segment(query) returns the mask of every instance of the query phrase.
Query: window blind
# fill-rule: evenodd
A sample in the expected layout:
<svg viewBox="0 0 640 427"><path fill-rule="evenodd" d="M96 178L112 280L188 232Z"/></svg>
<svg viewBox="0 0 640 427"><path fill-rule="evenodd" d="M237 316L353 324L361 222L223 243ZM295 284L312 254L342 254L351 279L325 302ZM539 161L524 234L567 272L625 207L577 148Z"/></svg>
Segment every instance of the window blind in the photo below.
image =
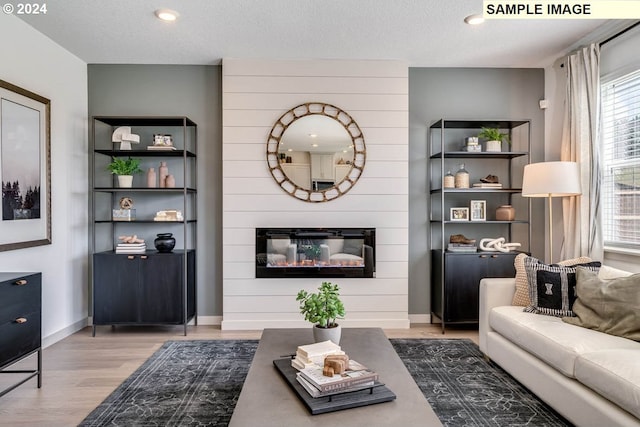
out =
<svg viewBox="0 0 640 427"><path fill-rule="evenodd" d="M603 172L602 195L603 237L606 246L640 249L640 69L604 83L601 88L602 114L602 154Z"/></svg>

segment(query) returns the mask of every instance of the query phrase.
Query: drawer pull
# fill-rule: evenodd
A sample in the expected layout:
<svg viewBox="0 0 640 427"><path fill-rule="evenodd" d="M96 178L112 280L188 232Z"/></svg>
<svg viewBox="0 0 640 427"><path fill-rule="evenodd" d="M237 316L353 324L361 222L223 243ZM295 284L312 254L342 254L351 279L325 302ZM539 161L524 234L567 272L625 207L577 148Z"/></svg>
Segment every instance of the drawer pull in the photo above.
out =
<svg viewBox="0 0 640 427"><path fill-rule="evenodd" d="M491 258L498 258L498 255L491 255Z"/></svg>
<svg viewBox="0 0 640 427"><path fill-rule="evenodd" d="M132 260L136 258L132 255L128 255L127 258L127 259Z"/></svg>
<svg viewBox="0 0 640 427"><path fill-rule="evenodd" d="M16 280L15 285L16 285L20 286L25 285L29 282L25 279L21 279L17 281Z"/></svg>
<svg viewBox="0 0 640 427"><path fill-rule="evenodd" d="M15 322L19 324L22 324L27 322L27 318L21 317L15 319Z"/></svg>
<svg viewBox="0 0 640 427"><path fill-rule="evenodd" d="M148 257L145 255L143 255L139 258L143 259L147 259Z"/></svg>
<svg viewBox="0 0 640 427"><path fill-rule="evenodd" d="M487 258L487 256L485 255L481 255L478 257L483 258Z"/></svg>

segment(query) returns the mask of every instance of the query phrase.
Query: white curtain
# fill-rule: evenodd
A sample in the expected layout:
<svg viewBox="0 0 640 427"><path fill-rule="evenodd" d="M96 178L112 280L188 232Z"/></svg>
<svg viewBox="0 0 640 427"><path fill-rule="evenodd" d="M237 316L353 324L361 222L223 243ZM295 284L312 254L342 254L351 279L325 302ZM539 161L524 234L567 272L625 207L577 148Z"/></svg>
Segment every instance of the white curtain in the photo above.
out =
<svg viewBox="0 0 640 427"><path fill-rule="evenodd" d="M578 162L580 168L582 195L578 197L564 197L563 202L564 239L560 258L565 259L581 256L588 256L595 260L603 260L603 247L600 223L600 194L601 172L599 156L600 104L600 77L599 66L600 58L599 45L593 44L568 56L565 61L567 83L563 132L561 151L561 160Z"/></svg>

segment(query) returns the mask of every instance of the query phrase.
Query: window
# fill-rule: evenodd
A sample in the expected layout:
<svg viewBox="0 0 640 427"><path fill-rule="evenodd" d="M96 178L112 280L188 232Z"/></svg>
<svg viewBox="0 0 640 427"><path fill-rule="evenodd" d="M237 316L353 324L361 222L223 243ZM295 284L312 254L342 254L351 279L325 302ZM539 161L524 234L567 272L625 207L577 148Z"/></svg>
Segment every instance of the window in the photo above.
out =
<svg viewBox="0 0 640 427"><path fill-rule="evenodd" d="M603 232L605 246L624 248L640 249L640 69L631 73L602 84L602 150L603 172L602 194Z"/></svg>

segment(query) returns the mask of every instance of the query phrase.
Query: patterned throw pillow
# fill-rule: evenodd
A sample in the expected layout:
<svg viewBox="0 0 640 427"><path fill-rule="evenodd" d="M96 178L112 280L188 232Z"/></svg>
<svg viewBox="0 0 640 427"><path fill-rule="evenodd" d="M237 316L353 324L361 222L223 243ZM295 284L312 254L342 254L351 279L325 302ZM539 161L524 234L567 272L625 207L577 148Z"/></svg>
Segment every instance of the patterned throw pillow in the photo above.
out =
<svg viewBox="0 0 640 427"><path fill-rule="evenodd" d="M515 257L514 263L515 271L516 271L515 280L516 289L512 301L512 305L517 306L522 306L524 307L531 306L529 283L524 263L524 259L528 257L524 252ZM562 261L557 264L561 266L570 266L592 262L592 259L588 257L578 257L578 258Z"/></svg>
<svg viewBox="0 0 640 427"><path fill-rule="evenodd" d="M550 265L545 264L533 257L525 257L524 263L529 283L531 305L527 306L523 311L534 313L560 317L575 316L572 310L573 304L576 299L576 266L561 266L556 264ZM578 265L597 273L601 264L600 262L592 262Z"/></svg>

